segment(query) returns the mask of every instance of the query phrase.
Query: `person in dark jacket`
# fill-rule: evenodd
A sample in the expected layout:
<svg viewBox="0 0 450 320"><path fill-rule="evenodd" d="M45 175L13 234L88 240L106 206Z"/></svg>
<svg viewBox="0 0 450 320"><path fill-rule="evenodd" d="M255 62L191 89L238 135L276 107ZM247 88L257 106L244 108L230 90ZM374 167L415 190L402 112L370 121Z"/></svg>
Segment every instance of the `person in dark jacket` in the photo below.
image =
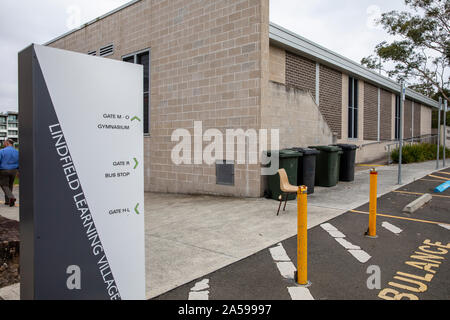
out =
<svg viewBox="0 0 450 320"><path fill-rule="evenodd" d="M0 185L5 195L5 205L9 205L11 207L15 206L16 199L13 194L14 181L17 175L19 166L19 152L13 147L14 141L10 139L4 140L4 149L0 150Z"/></svg>

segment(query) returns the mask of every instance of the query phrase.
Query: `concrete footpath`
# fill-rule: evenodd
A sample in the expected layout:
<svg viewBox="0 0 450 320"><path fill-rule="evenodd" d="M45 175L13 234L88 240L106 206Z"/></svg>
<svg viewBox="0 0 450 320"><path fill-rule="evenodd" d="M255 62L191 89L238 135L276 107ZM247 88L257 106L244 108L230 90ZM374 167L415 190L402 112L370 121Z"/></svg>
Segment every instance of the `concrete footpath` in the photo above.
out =
<svg viewBox="0 0 450 320"><path fill-rule="evenodd" d="M180 286L244 259L297 234L297 214L295 201L288 203L287 210L276 217L278 205L277 201L265 199L241 199L221 197L146 193L145 199L146 221L146 246L147 298L153 298ZM342 183L332 188L316 188L315 194L309 196L308 217L308 227L313 228L341 215L350 210L361 206L369 200L369 168L359 168L353 183ZM377 167L379 174L379 196L385 194L403 186L397 185L397 166ZM436 161L403 166L403 185L419 179L435 171ZM18 208L6 208L0 207L0 215L18 220Z"/></svg>

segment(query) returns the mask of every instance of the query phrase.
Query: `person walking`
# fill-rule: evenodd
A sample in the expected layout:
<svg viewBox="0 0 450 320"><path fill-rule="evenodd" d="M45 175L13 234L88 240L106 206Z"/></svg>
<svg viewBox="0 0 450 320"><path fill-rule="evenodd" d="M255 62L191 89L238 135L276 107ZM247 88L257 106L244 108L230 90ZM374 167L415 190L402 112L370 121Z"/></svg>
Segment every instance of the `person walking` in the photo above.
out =
<svg viewBox="0 0 450 320"><path fill-rule="evenodd" d="M15 206L16 199L13 194L14 181L18 172L19 164L19 152L13 147L14 141L10 139L4 140L4 149L0 150L0 185L5 195L5 205L9 205L11 207Z"/></svg>

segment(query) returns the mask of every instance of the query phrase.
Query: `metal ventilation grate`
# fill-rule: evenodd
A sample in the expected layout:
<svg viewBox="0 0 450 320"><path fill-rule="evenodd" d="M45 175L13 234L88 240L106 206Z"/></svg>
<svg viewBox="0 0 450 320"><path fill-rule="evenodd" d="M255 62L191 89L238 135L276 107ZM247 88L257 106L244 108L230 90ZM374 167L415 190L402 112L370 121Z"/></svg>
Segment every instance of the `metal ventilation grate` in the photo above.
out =
<svg viewBox="0 0 450 320"><path fill-rule="evenodd" d="M234 186L235 182L235 166L233 162L226 163L228 162L224 161L217 161L216 164L216 184L219 185L223 185Z"/></svg>
<svg viewBox="0 0 450 320"><path fill-rule="evenodd" d="M114 44L110 44L110 45L105 46L99 49L99 55L103 57L111 55L114 53Z"/></svg>
<svg viewBox="0 0 450 320"><path fill-rule="evenodd" d="M96 50L94 51L89 51L87 54L91 56L96 56L97 55L97 51Z"/></svg>

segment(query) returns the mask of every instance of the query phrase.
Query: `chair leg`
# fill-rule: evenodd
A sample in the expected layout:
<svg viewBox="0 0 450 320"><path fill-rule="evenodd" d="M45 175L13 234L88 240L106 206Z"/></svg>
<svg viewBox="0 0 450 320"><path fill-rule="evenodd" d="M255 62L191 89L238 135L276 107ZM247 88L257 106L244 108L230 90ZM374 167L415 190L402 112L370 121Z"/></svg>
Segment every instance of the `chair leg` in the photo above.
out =
<svg viewBox="0 0 450 320"><path fill-rule="evenodd" d="M277 216L279 216L279 211L280 213L281 206L283 202L283 200L282 196L280 196L281 198L279 202L281 202L279 204L278 213L277 211Z"/></svg>
<svg viewBox="0 0 450 320"><path fill-rule="evenodd" d="M288 201L289 195L287 192L286 197L285 203L283 211L286 211L286 206Z"/></svg>

